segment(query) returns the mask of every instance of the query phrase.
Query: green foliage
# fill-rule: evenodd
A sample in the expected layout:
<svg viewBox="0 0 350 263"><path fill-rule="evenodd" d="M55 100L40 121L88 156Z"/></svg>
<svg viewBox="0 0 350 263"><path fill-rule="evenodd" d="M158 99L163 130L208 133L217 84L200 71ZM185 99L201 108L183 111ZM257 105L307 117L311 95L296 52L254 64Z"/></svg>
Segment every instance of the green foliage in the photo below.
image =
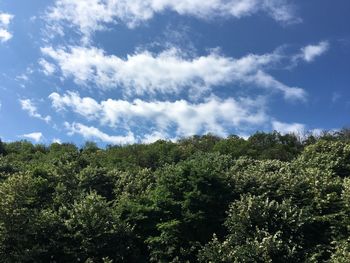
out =
<svg viewBox="0 0 350 263"><path fill-rule="evenodd" d="M348 263L350 258L350 241L348 240L341 242L338 244L337 244L335 252L333 253L329 262L332 263Z"/></svg>
<svg viewBox="0 0 350 263"><path fill-rule="evenodd" d="M231 164L231 160L228 156L224 156L217 154L198 154L192 158L176 165L166 167L158 172L156 186L150 193L151 202L160 215L160 219L156 224L156 232L158 235L149 237L146 241L151 249L151 260L156 262L185 261L194 261L194 255L200 246L206 243L215 232L222 234L222 224L226 216L225 212L233 196L227 181L226 172Z"/></svg>
<svg viewBox="0 0 350 263"><path fill-rule="evenodd" d="M70 206L64 206L60 208L59 213L63 219L63 223L67 231L65 235L69 243L65 250L68 257L75 261L80 261L93 260L93 262L101 262L102 259L108 257L115 262L130 262L137 254L136 250L133 246L132 242L133 238L131 228L119 220L114 214L109 204L105 199L94 192L82 196Z"/></svg>
<svg viewBox="0 0 350 263"><path fill-rule="evenodd" d="M325 133L318 137L310 136L302 140L294 135L282 135L278 133L256 133L246 140L234 135L224 139L212 135L194 136L174 142L160 140L154 143L122 146L109 146L102 150L94 142L88 142L80 149L71 144L34 145L26 141L7 143L0 142L0 262L191 262L348 262L350 255L350 137L347 128L335 133Z"/></svg>
<svg viewBox="0 0 350 263"><path fill-rule="evenodd" d="M137 198L138 199L145 194L154 187L156 180L155 174L149 169L144 169L134 172L121 172L113 169L110 173L116 180L115 184L114 193L116 194L116 198L120 198L124 197L128 198L133 199Z"/></svg>
<svg viewBox="0 0 350 263"><path fill-rule="evenodd" d="M342 177L349 176L350 174L350 144L340 141L334 141L320 140L314 144L307 147L305 149L299 158L298 162L299 162L301 166L307 169L317 169L321 173L327 171L331 172L331 175L334 175Z"/></svg>
<svg viewBox="0 0 350 263"><path fill-rule="evenodd" d="M136 145L130 145L122 147L120 146L112 146L107 148L104 163L107 166L113 169L126 170L130 171L139 168L149 168L154 170L166 164L176 163L185 158L189 156L184 149L171 142L159 140L151 145L144 145L140 144Z"/></svg>
<svg viewBox="0 0 350 263"><path fill-rule="evenodd" d="M276 131L272 133L257 133L252 136L248 139L249 146L247 152L249 156L258 159L275 159L283 161L289 161L293 159L300 153L302 149L302 145L299 139L294 135L290 134L282 135Z"/></svg>
<svg viewBox="0 0 350 263"><path fill-rule="evenodd" d="M310 220L308 215L301 209L292 205L291 201L287 199L280 203L260 196L254 196L248 195L233 203L229 211L228 217L225 223L229 233L224 242L220 243L216 238L204 248L200 255L201 261L222 262L302 262L303 230L305 224ZM221 253L211 254L212 251L221 251ZM214 258L210 258L212 254Z"/></svg>
<svg viewBox="0 0 350 263"><path fill-rule="evenodd" d="M112 200L114 196L113 197L114 186L115 182L113 177L109 175L106 169L92 166L88 166L80 171L81 172L77 175L78 187L83 191L88 192L94 190L100 195L108 199L108 200Z"/></svg>
<svg viewBox="0 0 350 263"><path fill-rule="evenodd" d="M24 174L17 174L10 177L0 185L0 235L2 240L0 252L0 258L5 258L10 262L21 262L28 258L35 258L46 250L46 246L45 241L48 237L43 236L47 229L50 229L55 221L51 221L51 215L45 211L46 205L45 190L47 187L47 182L44 178L31 176Z"/></svg>
<svg viewBox="0 0 350 263"><path fill-rule="evenodd" d="M242 156L247 155L247 150L249 146L249 142L237 136L230 136L226 139L224 139L217 142L213 148L214 151L217 151L223 154L230 155L234 159L236 159Z"/></svg>
<svg viewBox="0 0 350 263"><path fill-rule="evenodd" d="M0 138L0 155L5 155L6 153L5 146Z"/></svg>
<svg viewBox="0 0 350 263"><path fill-rule="evenodd" d="M215 148L216 144L221 142L223 140L222 139L214 135L209 134L207 135L200 136L196 135L191 137L180 139L178 143L183 148L185 152L193 153L199 151L206 152L210 152Z"/></svg>

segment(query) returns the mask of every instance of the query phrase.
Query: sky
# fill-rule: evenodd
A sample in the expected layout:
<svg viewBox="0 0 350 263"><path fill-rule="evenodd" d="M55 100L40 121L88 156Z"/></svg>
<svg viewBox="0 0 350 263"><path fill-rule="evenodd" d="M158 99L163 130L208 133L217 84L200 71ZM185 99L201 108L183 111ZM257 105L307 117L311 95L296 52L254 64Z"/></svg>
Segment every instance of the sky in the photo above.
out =
<svg viewBox="0 0 350 263"><path fill-rule="evenodd" d="M185 137L210 133L224 137L233 134L246 137L258 131L305 134L348 127L350 123L350 0L205 0L36 0L32 1L12 0L0 0L0 138L4 141L28 140L34 143L71 142L81 145L86 141L94 141L100 145L120 145L136 143L150 143L160 139L174 140Z"/></svg>

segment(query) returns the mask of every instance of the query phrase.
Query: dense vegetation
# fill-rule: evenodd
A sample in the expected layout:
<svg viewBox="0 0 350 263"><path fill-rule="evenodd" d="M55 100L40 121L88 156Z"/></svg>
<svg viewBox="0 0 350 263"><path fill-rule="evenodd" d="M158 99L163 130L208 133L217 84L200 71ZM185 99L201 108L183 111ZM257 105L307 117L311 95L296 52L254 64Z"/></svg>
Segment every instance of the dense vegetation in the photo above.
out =
<svg viewBox="0 0 350 263"><path fill-rule="evenodd" d="M278 133L258 133L245 140L236 136L223 139L210 135L187 138L176 142L160 141L147 145L111 146L101 149L93 143L88 143L80 149L72 144L33 145L26 141L7 143L0 142L0 262L7 262L335 262L349 262L350 256L350 134L347 129L333 134L325 134L317 138L310 136L302 140L293 135L282 135Z"/></svg>

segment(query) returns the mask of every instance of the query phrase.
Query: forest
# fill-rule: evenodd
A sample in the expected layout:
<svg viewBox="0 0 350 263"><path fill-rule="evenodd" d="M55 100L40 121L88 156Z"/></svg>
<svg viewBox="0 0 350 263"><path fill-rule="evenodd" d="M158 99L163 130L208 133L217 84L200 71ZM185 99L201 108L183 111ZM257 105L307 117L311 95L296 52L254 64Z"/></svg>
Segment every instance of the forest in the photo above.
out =
<svg viewBox="0 0 350 263"><path fill-rule="evenodd" d="M86 142L84 146L78 147L72 143L34 144L27 141L0 142L0 262L132 262L294 262L350 262L350 130L344 129L336 132L325 132L319 136L309 135L301 137L293 134L267 133L259 132L246 139L233 135L223 139L211 134L180 139L175 142L160 140L151 144L139 144L99 148L94 142Z"/></svg>

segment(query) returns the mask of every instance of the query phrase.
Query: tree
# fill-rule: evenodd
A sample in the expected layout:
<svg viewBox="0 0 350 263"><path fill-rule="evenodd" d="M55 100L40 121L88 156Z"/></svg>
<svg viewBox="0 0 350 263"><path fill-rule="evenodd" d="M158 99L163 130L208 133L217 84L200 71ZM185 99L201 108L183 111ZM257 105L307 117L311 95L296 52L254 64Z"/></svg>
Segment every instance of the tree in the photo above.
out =
<svg viewBox="0 0 350 263"><path fill-rule="evenodd" d="M334 176L338 176L343 177L350 175L350 145L347 143L339 141L334 141L320 140L314 144L307 147L305 149L297 160L300 164L300 166L306 167L309 169L317 169L320 173L328 171Z"/></svg>
<svg viewBox="0 0 350 263"><path fill-rule="evenodd" d="M113 212L109 203L95 192L91 192L83 195L70 206L64 206L60 209L60 213L67 231L65 235L67 242L66 247L66 252L71 260L76 262L80 261L93 260L93 262L102 262L103 258L108 258L116 262L137 262L137 248L133 247L133 236L131 228L117 218Z"/></svg>
<svg viewBox="0 0 350 263"><path fill-rule="evenodd" d="M186 161L180 163L174 166L168 166L158 172L156 186L150 193L152 205L158 213L159 217L155 224L155 232L146 241L150 248L151 260L157 262L182 262L187 261L194 262L199 247L209 241L213 233L222 234L223 230L222 225L226 216L225 212L230 202L234 197L228 184L226 173L232 162L229 156L226 156L215 153L208 154L198 154Z"/></svg>
<svg viewBox="0 0 350 263"><path fill-rule="evenodd" d="M233 135L225 139L210 135L190 137L174 142L160 140L151 144L140 144L100 148L90 142L80 149L73 144L34 145L26 141L0 144L5 153L0 155L0 262L7 262L218 262L348 262L349 255L350 215L350 149L347 130L339 133L330 133L301 142L296 136L273 133L256 133L247 140Z"/></svg>
<svg viewBox="0 0 350 263"><path fill-rule="evenodd" d="M5 146L0 138L0 155L5 155L6 153Z"/></svg>
<svg viewBox="0 0 350 263"><path fill-rule="evenodd" d="M36 258L40 258L40 255L50 249L47 247L49 236L44 234L49 232L48 229L52 229L52 225L56 222L49 213L44 213L47 203L44 197L47 189L47 180L40 177L35 177L24 174L17 174L10 177L0 184L0 231L1 241L0 248L0 258L6 259L9 262L24 262Z"/></svg>
<svg viewBox="0 0 350 263"><path fill-rule="evenodd" d="M298 138L295 135L291 134L282 135L276 131L272 133L268 133L258 132L248 138L248 143L249 143L247 155L253 158L258 159L275 159L285 161L290 161L296 157L303 149L302 144Z"/></svg>
<svg viewBox="0 0 350 263"><path fill-rule="evenodd" d="M204 262L282 262L302 262L305 260L302 249L304 244L303 233L304 227L310 219L309 215L302 210L292 204L290 200L285 200L281 202L277 202L268 198L257 196L246 195L241 198L241 200L234 202L231 206L228 217L225 223L229 233L223 242L220 242L215 236L212 242L205 246L199 255L199 261Z"/></svg>
<svg viewBox="0 0 350 263"><path fill-rule="evenodd" d="M79 174L77 174L78 186L83 191L87 192L94 191L108 200L112 200L114 196L113 192L115 183L114 178L108 174L107 170L103 168L89 166L81 170Z"/></svg>
<svg viewBox="0 0 350 263"><path fill-rule="evenodd" d="M234 159L236 159L247 154L248 145L248 141L235 135L232 135L225 139L218 141L213 148L214 151L218 151L222 154L232 155L230 156Z"/></svg>

